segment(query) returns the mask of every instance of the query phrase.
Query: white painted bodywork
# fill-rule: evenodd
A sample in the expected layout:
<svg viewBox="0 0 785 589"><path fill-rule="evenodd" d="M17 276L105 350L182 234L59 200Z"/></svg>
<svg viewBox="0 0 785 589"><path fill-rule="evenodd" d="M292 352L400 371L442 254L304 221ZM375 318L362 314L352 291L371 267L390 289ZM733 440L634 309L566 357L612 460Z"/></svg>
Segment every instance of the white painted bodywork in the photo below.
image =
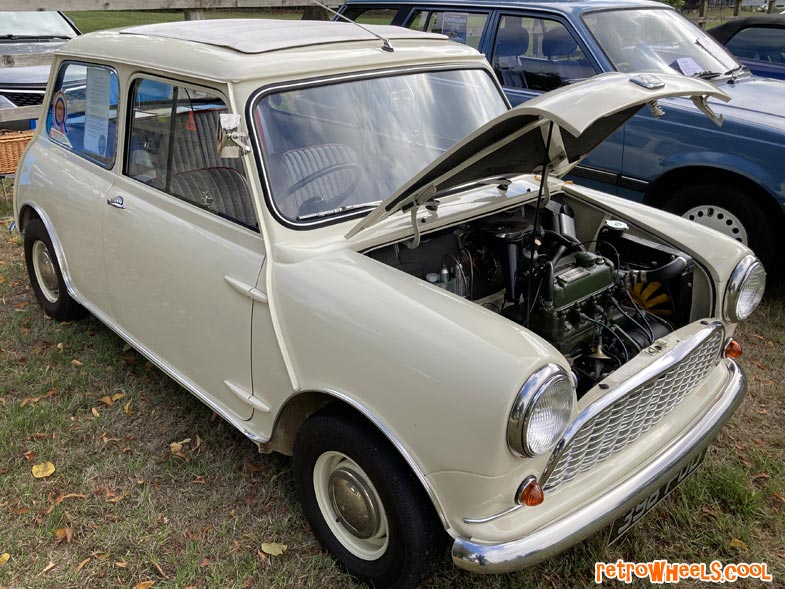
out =
<svg viewBox="0 0 785 589"><path fill-rule="evenodd" d="M356 220L300 231L281 226L267 207L254 154L244 157L260 228L259 234L201 211L122 175L125 145L119 140L114 168L106 171L55 144L39 129L20 165L15 196L16 222L24 229L25 209L35 210L45 221L72 296L253 440L263 444L273 436L277 417L288 400L303 392L321 392L357 406L390 438L425 485L450 534L498 542L518 538L592 496L648 459L648 453L691 425L723 386L723 375L718 369L684 407L647 435L634 456L608 461L588 476L555 491L538 509L479 525L467 525L463 519L488 516L510 507L515 489L528 474L540 474L548 456L523 460L508 451L505 436L511 402L528 377L547 362L569 366L559 353L535 334L495 313L363 255L369 249L412 237L410 215L399 212L385 217L348 240L345 236ZM384 52L379 41L369 37L248 55L225 47L135 32L102 32L75 39L58 52L54 69L66 59L107 64L117 69L122 96L126 96L132 76L143 72L206 87L226 97L232 111L245 115L246 102L259 88L289 81L384 69L462 65L490 69L482 56L470 48L431 36L394 39L395 52ZM609 213L666 240L694 256L716 284L702 304L720 316L725 284L737 262L750 251L729 238L669 214L552 179L550 192L561 190L601 216ZM492 186L474 188L442 199L438 212L420 211L421 231L428 232L532 200L536 194L535 177L519 177L504 195ZM573 113L568 94L530 104L530 113L549 116L567 131L579 131L592 122ZM106 206L105 199L120 194L126 199L125 211ZM116 133L122 138L126 127L121 119Z"/></svg>

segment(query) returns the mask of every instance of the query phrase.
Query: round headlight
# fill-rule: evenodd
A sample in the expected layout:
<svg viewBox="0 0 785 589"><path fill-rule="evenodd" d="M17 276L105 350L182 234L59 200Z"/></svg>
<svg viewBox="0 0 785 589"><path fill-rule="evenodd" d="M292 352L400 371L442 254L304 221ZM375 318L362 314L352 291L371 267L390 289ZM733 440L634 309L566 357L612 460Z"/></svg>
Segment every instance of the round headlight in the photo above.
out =
<svg viewBox="0 0 785 589"><path fill-rule="evenodd" d="M726 319L733 322L741 321L747 319L759 305L765 291L766 273L760 261L754 255L748 255L739 262L732 274L727 287L724 307Z"/></svg>
<svg viewBox="0 0 785 589"><path fill-rule="evenodd" d="M535 372L526 382L516 398L509 418L507 435L510 448L518 455L538 456L553 448L567 429L576 403L576 392L571 378L560 366L550 364Z"/></svg>

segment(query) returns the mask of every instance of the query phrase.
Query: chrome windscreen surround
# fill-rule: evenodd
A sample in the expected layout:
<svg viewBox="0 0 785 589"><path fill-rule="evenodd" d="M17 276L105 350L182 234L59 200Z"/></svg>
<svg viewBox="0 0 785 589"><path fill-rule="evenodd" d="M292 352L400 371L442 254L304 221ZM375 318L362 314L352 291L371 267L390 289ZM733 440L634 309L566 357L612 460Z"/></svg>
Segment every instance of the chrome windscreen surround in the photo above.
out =
<svg viewBox="0 0 785 589"><path fill-rule="evenodd" d="M712 322L665 353L643 370L588 406L576 418L552 452L539 483L547 492L585 472L633 443L658 423L684 400L707 376L720 360L725 334L722 323Z"/></svg>

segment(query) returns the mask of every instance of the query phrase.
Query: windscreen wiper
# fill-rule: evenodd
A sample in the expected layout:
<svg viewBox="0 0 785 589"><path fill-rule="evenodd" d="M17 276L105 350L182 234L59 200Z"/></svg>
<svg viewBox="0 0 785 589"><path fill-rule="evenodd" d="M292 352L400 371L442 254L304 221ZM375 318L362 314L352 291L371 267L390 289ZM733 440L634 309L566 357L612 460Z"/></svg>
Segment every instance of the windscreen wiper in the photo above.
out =
<svg viewBox="0 0 785 589"><path fill-rule="evenodd" d="M306 214L297 216L297 221L325 217L340 213L354 210L358 210L366 208L374 208L379 205L383 201L374 201L366 203L348 205L339 207L329 210Z"/></svg>
<svg viewBox="0 0 785 589"><path fill-rule="evenodd" d="M67 40L73 37L62 35L28 35L6 34L0 35L0 40Z"/></svg>

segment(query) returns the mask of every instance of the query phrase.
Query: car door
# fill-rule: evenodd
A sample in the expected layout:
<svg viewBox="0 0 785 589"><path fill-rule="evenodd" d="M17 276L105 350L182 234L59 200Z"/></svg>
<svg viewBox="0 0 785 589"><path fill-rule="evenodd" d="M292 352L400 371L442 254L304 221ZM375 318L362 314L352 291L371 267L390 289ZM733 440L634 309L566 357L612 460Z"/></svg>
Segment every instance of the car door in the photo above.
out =
<svg viewBox="0 0 785 589"><path fill-rule="evenodd" d="M141 348L156 357L171 376L233 420L251 418L251 328L253 299L247 294L257 283L265 258L264 243L258 229L254 207L242 160L219 158L216 141L220 113L226 111L226 102L218 91L140 76L131 83L123 169L105 208L104 265L108 285L107 296L115 324Z"/></svg>

